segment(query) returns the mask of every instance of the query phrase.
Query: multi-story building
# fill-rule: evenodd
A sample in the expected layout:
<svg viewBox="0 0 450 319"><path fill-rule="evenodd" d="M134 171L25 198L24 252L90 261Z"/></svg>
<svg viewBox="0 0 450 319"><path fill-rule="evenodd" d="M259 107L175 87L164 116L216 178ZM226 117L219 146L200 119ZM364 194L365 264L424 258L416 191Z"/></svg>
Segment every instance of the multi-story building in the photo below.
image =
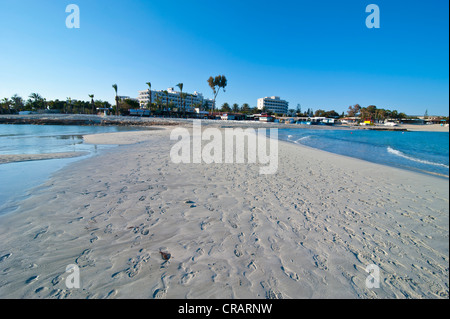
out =
<svg viewBox="0 0 450 319"><path fill-rule="evenodd" d="M288 107L289 103L285 100L281 100L280 97L276 96L271 96L273 97L267 97L261 98L257 100L257 107L260 111L261 110L265 109L268 113L269 112L280 114L287 114L288 112Z"/></svg>
<svg viewBox="0 0 450 319"><path fill-rule="evenodd" d="M195 108L201 107L205 107L209 109L212 109L214 103L212 99L208 99L204 98L202 94L198 92L194 91L194 93L187 93L183 92L184 96L182 100L180 92L175 91L174 88L169 88L166 90L151 90L151 102L157 104L159 103L165 109L167 105L170 109L171 108L185 109L186 111L193 112ZM139 91L138 100L141 108L145 108L150 101L150 97L149 90L143 90ZM181 102L183 99L183 103Z"/></svg>

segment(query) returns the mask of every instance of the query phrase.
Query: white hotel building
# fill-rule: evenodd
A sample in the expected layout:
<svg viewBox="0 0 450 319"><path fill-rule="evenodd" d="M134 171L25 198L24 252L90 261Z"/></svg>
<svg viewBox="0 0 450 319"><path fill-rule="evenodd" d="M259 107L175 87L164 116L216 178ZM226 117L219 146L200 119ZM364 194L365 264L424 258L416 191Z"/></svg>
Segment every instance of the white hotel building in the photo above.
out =
<svg viewBox="0 0 450 319"><path fill-rule="evenodd" d="M168 88L166 91L162 90L154 91L156 90L151 90L152 97L151 100L152 103L157 103L159 98L161 105L165 108L167 104L168 106L181 109L185 106L187 111L194 111L194 108L201 106L203 107L206 101L208 109L211 109L213 105L213 100L204 98L202 94L198 92L194 91L194 93L185 93L187 94L183 99L183 106L181 105L181 101L180 92L174 90L174 88ZM139 91L138 100L141 108L146 107L150 100L149 90L143 90Z"/></svg>
<svg viewBox="0 0 450 319"><path fill-rule="evenodd" d="M257 107L259 110L263 110L265 108L267 112L270 112L280 114L287 114L288 112L288 107L289 103L285 100L281 100L280 97L276 96L271 96L273 97L267 97L261 98L257 100Z"/></svg>

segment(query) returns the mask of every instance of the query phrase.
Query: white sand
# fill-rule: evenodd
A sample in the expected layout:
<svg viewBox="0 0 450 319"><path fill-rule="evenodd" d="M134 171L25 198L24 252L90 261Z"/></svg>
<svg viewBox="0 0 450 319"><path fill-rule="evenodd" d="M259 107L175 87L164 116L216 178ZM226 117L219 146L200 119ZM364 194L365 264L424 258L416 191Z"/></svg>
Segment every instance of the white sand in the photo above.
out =
<svg viewBox="0 0 450 319"><path fill-rule="evenodd" d="M85 143L94 144L124 145L140 143L149 140L153 136L163 133L164 129L158 130L152 130L124 132L109 133L93 134L83 136L84 141Z"/></svg>
<svg viewBox="0 0 450 319"><path fill-rule="evenodd" d="M387 167L282 142L279 143L279 169L276 175L259 175L258 165L250 164L173 164L168 155L174 142L169 140L170 129L166 131L122 133L122 142L136 140L141 144L121 146L107 151L102 155L75 163L59 172L48 182L34 190L34 196L22 203L20 211L0 217L0 298L327 298L449 298L449 180ZM371 263L380 267L381 288L371 290L364 285L367 275L365 269ZM65 268L69 263L80 266L81 288L67 289ZM119 142L117 135L102 135L105 143ZM172 258L166 263L158 252L162 249L171 253Z"/></svg>
<svg viewBox="0 0 450 319"><path fill-rule="evenodd" d="M403 128L405 128L410 131L421 131L440 132L449 132L449 126L447 125L434 124L430 125L420 125L402 124L398 127Z"/></svg>

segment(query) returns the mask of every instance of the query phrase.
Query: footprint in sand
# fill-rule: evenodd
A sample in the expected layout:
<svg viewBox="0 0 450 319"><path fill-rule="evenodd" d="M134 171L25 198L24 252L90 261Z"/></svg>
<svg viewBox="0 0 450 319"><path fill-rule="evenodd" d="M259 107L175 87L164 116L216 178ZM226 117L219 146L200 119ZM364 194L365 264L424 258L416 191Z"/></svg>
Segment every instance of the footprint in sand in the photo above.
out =
<svg viewBox="0 0 450 319"><path fill-rule="evenodd" d="M137 235L139 236L136 236L132 243L131 247L139 246L141 243L141 236Z"/></svg>
<svg viewBox="0 0 450 319"><path fill-rule="evenodd" d="M154 210L152 210L150 206L147 206L145 207L147 215L150 217L153 217L151 216L155 213Z"/></svg>
<svg viewBox="0 0 450 319"><path fill-rule="evenodd" d="M240 249L239 245L234 246L236 247L234 251L235 256L237 257L241 257L243 254L241 250Z"/></svg>
<svg viewBox="0 0 450 319"><path fill-rule="evenodd" d="M257 227L258 227L259 223L258 225L258 220L255 214L256 213L252 213L250 220L250 223L252 224L250 224L252 228L253 229Z"/></svg>
<svg viewBox="0 0 450 319"><path fill-rule="evenodd" d="M206 229L210 224L210 222L208 221L202 221L200 224L201 231L202 230L206 230Z"/></svg>
<svg viewBox="0 0 450 319"><path fill-rule="evenodd" d="M193 272L192 272L184 274L181 278L180 281L180 283L183 285L189 284L188 283L194 276Z"/></svg>
<svg viewBox="0 0 450 319"><path fill-rule="evenodd" d="M60 299L64 299L68 298L71 294L72 293L68 290L56 289L52 291L50 295L50 298Z"/></svg>
<svg viewBox="0 0 450 319"><path fill-rule="evenodd" d="M81 268L87 267L90 266L95 266L94 260L91 259L91 249L85 249L82 253L75 261L77 265Z"/></svg>
<svg viewBox="0 0 450 319"><path fill-rule="evenodd" d="M271 286L268 282L264 281L263 281L259 284L263 287L265 291L265 295L266 299L283 299L283 297L282 293L278 291L271 287Z"/></svg>
<svg viewBox="0 0 450 319"><path fill-rule="evenodd" d="M95 236L91 238L90 241L91 244L95 242L95 241L99 239L99 237L95 235L93 235Z"/></svg>
<svg viewBox="0 0 450 319"><path fill-rule="evenodd" d="M132 278L136 276L139 272L141 268L141 263L135 260L131 260L132 265L127 269L126 269L125 273L127 274L129 278Z"/></svg>
<svg viewBox="0 0 450 319"><path fill-rule="evenodd" d="M6 254L0 257L0 262L2 262L9 258L9 257L13 254L10 253Z"/></svg>
<svg viewBox="0 0 450 319"><path fill-rule="evenodd" d="M124 275L129 276L127 277L132 278L139 274L144 264L147 263L150 258L150 254L146 253L143 254L133 258L130 258L127 263L130 266L124 270L114 273L111 277L115 279L116 278L122 277Z"/></svg>
<svg viewBox="0 0 450 319"><path fill-rule="evenodd" d="M230 275L229 271L228 266L225 262L218 261L218 262L208 265L210 266L209 268L212 272L213 273L212 278L211 276L213 282L219 281L219 282L223 280L224 278L228 278Z"/></svg>
<svg viewBox="0 0 450 319"><path fill-rule="evenodd" d="M167 294L167 290L163 288L159 289L156 289L154 293L153 294L153 299L163 299L166 295Z"/></svg>
<svg viewBox="0 0 450 319"><path fill-rule="evenodd" d="M285 223L281 221L277 221L278 226L282 229L282 230L287 231L288 229L287 225Z"/></svg>
<svg viewBox="0 0 450 319"><path fill-rule="evenodd" d="M105 299L107 299L112 298L116 296L118 292L116 289L111 290L106 296Z"/></svg>
<svg viewBox="0 0 450 319"><path fill-rule="evenodd" d="M169 286L169 284L173 276L168 276L165 272L161 277L162 288L158 288L154 291L153 296L154 299L162 299L166 297Z"/></svg>
<svg viewBox="0 0 450 319"><path fill-rule="evenodd" d="M57 275L59 276L54 277L51 282L53 286L56 286L62 279L61 275Z"/></svg>
<svg viewBox="0 0 450 319"><path fill-rule="evenodd" d="M299 281L300 278L298 274L293 271L292 271L287 268L283 266L281 266L282 271L289 277L293 280L295 281Z"/></svg>
<svg viewBox="0 0 450 319"><path fill-rule="evenodd" d="M147 230L148 226L143 226L141 230L141 234L145 236L149 234L149 230L148 228Z"/></svg>
<svg viewBox="0 0 450 319"><path fill-rule="evenodd" d="M328 268L326 262L327 264L327 259L325 257L317 255L315 255L314 254L313 259L315 263L316 267L322 270L327 270Z"/></svg>
<svg viewBox="0 0 450 319"><path fill-rule="evenodd" d="M47 233L48 227L48 226L42 229L37 232L33 239L35 240L36 239L40 237L44 234Z"/></svg>
<svg viewBox="0 0 450 319"><path fill-rule="evenodd" d="M236 229L237 227L238 229L238 226L234 221L228 220L228 222L232 228Z"/></svg>
<svg viewBox="0 0 450 319"><path fill-rule="evenodd" d="M39 275L38 277L38 275L34 276L33 276L27 279L25 283L28 284L29 284L37 280L38 280Z"/></svg>
<svg viewBox="0 0 450 319"><path fill-rule="evenodd" d="M138 225L140 226L133 226L127 228L131 229L136 234L140 233L141 234L145 236L146 234L147 236L149 232L148 227L150 226L143 224Z"/></svg>
<svg viewBox="0 0 450 319"><path fill-rule="evenodd" d="M109 234L113 233L112 232L112 224L109 224L105 227L104 232L104 233Z"/></svg>
<svg viewBox="0 0 450 319"><path fill-rule="evenodd" d="M193 261L197 260L196 259L204 254L204 249L200 247L200 248L197 249L195 255L190 259Z"/></svg>
<svg viewBox="0 0 450 319"><path fill-rule="evenodd" d="M125 186L120 189L120 193L124 193L128 188L129 187Z"/></svg>
<svg viewBox="0 0 450 319"><path fill-rule="evenodd" d="M271 245L272 252L273 251L277 252L281 249L280 248L276 240L273 238L269 236L268 239L268 240Z"/></svg>
<svg viewBox="0 0 450 319"><path fill-rule="evenodd" d="M247 267L249 270L249 271L245 273L248 274L248 275L254 272L258 268L255 262L253 261L255 260L251 260L249 264L248 263Z"/></svg>
<svg viewBox="0 0 450 319"><path fill-rule="evenodd" d="M195 273L194 271L190 271L190 269L186 268L187 269L183 269L184 274L182 276L180 280L180 284L184 285L188 284L195 275Z"/></svg>

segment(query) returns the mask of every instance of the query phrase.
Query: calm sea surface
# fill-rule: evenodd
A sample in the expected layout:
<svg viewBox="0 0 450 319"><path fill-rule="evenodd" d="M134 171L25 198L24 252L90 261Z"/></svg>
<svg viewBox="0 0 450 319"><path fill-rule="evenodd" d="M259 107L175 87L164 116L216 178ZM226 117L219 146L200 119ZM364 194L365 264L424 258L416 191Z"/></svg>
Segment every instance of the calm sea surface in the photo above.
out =
<svg viewBox="0 0 450 319"><path fill-rule="evenodd" d="M278 134L280 139L288 141L293 143L300 144L343 155L357 158L372 162L419 172L446 177L448 178L449 174L449 132L412 132L361 130L305 129L297 129L279 129Z"/></svg>
<svg viewBox="0 0 450 319"><path fill-rule="evenodd" d="M0 215L15 210L19 202L29 196L27 191L47 180L51 174L62 168L66 165L93 155L103 149L114 147L110 145L96 145L84 144L82 135L89 134L139 130L139 128L104 126L74 126L52 125L2 125L0 127L0 155L11 154L34 154L68 152L87 152L88 155L74 158L43 160L12 163L0 164Z"/></svg>

